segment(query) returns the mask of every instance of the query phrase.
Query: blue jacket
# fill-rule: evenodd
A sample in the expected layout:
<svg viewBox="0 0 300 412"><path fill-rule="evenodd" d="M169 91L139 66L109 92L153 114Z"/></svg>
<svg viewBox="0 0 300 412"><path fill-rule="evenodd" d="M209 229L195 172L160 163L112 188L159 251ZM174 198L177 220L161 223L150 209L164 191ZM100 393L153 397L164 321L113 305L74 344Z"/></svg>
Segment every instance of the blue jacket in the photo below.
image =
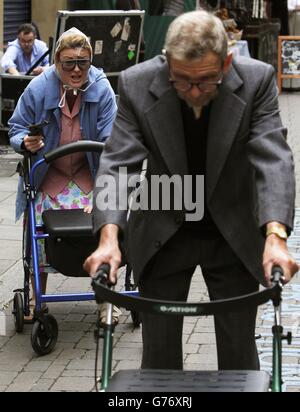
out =
<svg viewBox="0 0 300 412"><path fill-rule="evenodd" d="M61 130L61 111L58 106L61 99L60 82L55 71L55 65L51 67L31 81L20 98L13 114L8 123L10 128L9 133L10 143L16 152L23 153L21 146L24 138L29 133L28 126L31 124L38 124L46 120L50 123L44 127L44 140L45 146L38 154L32 157L34 162L40 160L44 154L55 148L59 145ZM79 114L82 139L100 141L104 141L110 136L116 112L116 102L115 95L102 69L99 70L92 66L89 72L88 86L91 86L84 92L82 92L80 113ZM23 191L23 182L20 178L18 189L16 205L16 219L19 219L26 207L26 201ZM94 179L99 165L99 155L88 153L87 155L91 173ZM47 171L48 166L44 163L39 169L36 175L36 189L39 188Z"/></svg>

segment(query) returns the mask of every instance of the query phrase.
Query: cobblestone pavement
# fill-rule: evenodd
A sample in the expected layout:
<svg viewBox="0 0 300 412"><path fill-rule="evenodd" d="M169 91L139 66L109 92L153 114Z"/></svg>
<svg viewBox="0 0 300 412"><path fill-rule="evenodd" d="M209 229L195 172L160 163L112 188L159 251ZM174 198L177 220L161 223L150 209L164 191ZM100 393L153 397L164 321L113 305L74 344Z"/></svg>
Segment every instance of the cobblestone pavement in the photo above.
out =
<svg viewBox="0 0 300 412"><path fill-rule="evenodd" d="M52 353L43 357L37 357L30 344L31 325L26 325L23 334L15 334L11 309L12 290L22 286L23 276L21 258L21 244L22 230L21 223L14 223L14 205L17 177L14 173L18 159L9 147L1 147L0 154L0 392L30 391L34 392L45 391L59 392L64 391L92 391L94 387L95 344L93 334L96 317L96 306L94 302L49 303L50 311L59 323L59 335L57 345ZM284 288L282 322L286 332L292 330L294 338L292 345L283 344L283 374L285 391L300 391L300 330L299 326L300 312L300 279L299 274L291 283ZM216 368L216 355L213 322L211 318L186 318L184 325L184 369L204 369L211 370ZM300 94L283 94L279 99L284 122L289 128L289 141L295 156L297 183L297 206L295 231L289 241L289 247L300 263L300 194L299 190L300 168L300 146L298 136L300 117L297 112L300 101ZM133 329L130 314L124 311L116 330L114 342L113 371L140 367L141 349L141 329ZM271 327L273 323L272 305L265 305L260 308L257 325L257 334L261 335L258 344L262 369L271 372ZM59 274L49 277L49 292L82 292L90 289L89 279L79 279L67 278ZM191 289L189 300L208 299L200 269L195 274Z"/></svg>

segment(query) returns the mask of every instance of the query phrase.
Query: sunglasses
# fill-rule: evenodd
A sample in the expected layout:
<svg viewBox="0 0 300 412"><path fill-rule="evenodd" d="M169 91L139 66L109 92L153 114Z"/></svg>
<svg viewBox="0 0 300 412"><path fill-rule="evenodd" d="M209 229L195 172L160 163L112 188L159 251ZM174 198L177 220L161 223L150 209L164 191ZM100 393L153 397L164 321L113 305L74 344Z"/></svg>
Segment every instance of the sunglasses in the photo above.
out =
<svg viewBox="0 0 300 412"><path fill-rule="evenodd" d="M91 65L91 61L88 59L74 59L70 60L60 61L63 70L67 72L70 72L74 70L77 65L80 70L85 70L89 69Z"/></svg>

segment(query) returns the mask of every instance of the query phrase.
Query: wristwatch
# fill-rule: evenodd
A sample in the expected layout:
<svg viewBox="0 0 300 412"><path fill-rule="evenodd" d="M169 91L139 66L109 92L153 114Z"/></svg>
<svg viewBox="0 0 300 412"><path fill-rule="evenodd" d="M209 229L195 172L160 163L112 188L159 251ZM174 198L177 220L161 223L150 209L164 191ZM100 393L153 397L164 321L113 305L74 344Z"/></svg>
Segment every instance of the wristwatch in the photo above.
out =
<svg viewBox="0 0 300 412"><path fill-rule="evenodd" d="M287 240L288 236L286 231L283 227L277 226L273 226L269 228L268 228L266 232L266 237L267 237L272 234L274 234L278 236L280 238L284 240Z"/></svg>

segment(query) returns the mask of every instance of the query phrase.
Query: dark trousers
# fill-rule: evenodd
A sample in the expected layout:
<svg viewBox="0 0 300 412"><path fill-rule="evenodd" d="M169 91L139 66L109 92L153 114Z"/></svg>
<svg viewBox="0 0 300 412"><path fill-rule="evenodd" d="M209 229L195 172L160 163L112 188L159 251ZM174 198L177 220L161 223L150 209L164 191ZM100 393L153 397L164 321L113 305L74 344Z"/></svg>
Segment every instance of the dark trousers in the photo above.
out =
<svg viewBox="0 0 300 412"><path fill-rule="evenodd" d="M186 301L189 291L192 276L197 265L200 264L211 300L222 299L255 292L258 290L258 283L242 264L222 237L203 240L181 229L165 246L156 256L143 276L139 286L141 296L160 299L180 301ZM215 328L219 369L236 370L259 370L259 363L255 339L255 327L257 308L253 309L246 308L242 311L215 316ZM183 365L182 340L183 318L179 317L142 314L143 353L142 368L147 369L182 369Z"/></svg>

